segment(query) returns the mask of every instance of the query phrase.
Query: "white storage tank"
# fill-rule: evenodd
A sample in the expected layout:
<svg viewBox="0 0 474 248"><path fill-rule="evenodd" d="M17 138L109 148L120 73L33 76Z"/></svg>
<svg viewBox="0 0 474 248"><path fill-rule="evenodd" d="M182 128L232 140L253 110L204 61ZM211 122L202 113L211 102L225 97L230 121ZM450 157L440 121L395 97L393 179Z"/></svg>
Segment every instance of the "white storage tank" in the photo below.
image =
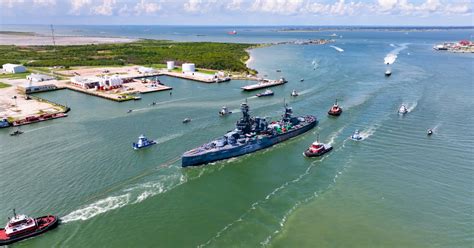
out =
<svg viewBox="0 0 474 248"><path fill-rule="evenodd" d="M195 64L193 63L185 63L183 64L182 65L182 71L185 72L195 72Z"/></svg>
<svg viewBox="0 0 474 248"><path fill-rule="evenodd" d="M169 70L173 70L175 68L175 64L174 61L167 61L167 69Z"/></svg>

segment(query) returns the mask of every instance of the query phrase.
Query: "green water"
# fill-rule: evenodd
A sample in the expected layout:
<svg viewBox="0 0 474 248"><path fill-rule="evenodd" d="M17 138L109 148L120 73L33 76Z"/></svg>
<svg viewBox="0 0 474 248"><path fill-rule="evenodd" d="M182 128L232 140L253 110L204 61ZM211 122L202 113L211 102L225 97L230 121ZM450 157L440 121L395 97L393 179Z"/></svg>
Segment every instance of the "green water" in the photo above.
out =
<svg viewBox="0 0 474 248"><path fill-rule="evenodd" d="M345 50L342 54L327 46L307 46L281 45L252 50L252 67L272 78L283 76L290 80L288 84L274 88L275 97L260 99L239 90L247 81L235 81L219 84L205 84L167 77L159 79L174 88L172 96L165 92L142 95L142 101L117 103L67 90L43 93L38 96L70 106L72 110L67 118L26 126L23 135L14 138L7 135L11 130L0 130L0 219L6 220L11 208L33 216L49 213L60 215L64 223L57 229L39 237L18 243L15 247L253 247L263 246L278 247L471 247L473 243L473 116L473 55L438 53L431 50L432 37L387 37L372 33L346 39L336 45ZM179 157L183 152L221 135L231 129L240 115L237 108L246 97L253 115L277 118L282 114L283 97L292 106L296 114L316 114L320 120L318 127L308 133L260 152L201 167L181 169ZM308 159L301 154L316 138L316 133L320 134L321 141L333 144L334 150L322 158ZM385 78L383 60L386 54L398 48L400 52L391 77ZM130 146L142 132L159 143L145 150L135 151ZM338 118L328 118L326 112L337 97L345 112ZM365 139L359 143L347 139L355 129L360 129ZM236 113L226 118L218 117L217 113L224 104ZM408 105L410 113L399 117L397 110L401 103ZM301 92L298 98L289 98L293 88ZM186 126L180 122L188 116L194 120ZM433 137L426 136L427 128L435 128Z"/></svg>

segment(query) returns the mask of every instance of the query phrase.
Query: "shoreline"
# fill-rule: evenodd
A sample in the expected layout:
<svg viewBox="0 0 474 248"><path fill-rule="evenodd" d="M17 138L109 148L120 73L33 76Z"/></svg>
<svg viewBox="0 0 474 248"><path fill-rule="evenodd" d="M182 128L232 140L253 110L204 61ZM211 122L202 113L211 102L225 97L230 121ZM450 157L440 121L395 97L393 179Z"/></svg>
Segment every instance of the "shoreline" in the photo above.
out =
<svg viewBox="0 0 474 248"><path fill-rule="evenodd" d="M86 36L54 36L55 44L59 46L76 45L101 44L105 44L128 43L137 41L141 40L136 38L114 37L108 37ZM14 33L0 33L0 45L30 46L38 46L53 45L52 38L51 36L41 35L36 33L32 34Z"/></svg>

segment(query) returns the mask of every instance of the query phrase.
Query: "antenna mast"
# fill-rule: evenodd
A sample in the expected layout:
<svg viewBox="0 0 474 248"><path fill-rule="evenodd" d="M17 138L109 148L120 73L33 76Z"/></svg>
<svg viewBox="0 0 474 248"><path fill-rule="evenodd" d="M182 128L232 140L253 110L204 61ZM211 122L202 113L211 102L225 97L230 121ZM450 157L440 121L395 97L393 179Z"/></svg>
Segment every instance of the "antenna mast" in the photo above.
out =
<svg viewBox="0 0 474 248"><path fill-rule="evenodd" d="M52 38L54 50L55 52L55 47L56 45L55 40L54 29L52 24L50 25L52 36Z"/></svg>

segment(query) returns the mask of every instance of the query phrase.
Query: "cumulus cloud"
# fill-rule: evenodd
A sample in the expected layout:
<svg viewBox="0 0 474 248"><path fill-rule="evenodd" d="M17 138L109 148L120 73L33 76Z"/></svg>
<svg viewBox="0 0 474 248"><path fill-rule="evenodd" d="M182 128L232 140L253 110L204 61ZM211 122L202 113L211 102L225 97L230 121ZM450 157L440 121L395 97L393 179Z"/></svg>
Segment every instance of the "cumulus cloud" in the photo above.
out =
<svg viewBox="0 0 474 248"><path fill-rule="evenodd" d="M259 12L265 12L283 14L294 14L301 11L302 6L303 8L304 1L302 0L255 0L251 6L250 7L250 11Z"/></svg>
<svg viewBox="0 0 474 248"><path fill-rule="evenodd" d="M91 4L91 0L71 0L71 8L69 12L69 13L77 15L79 15L81 11L84 7L89 5Z"/></svg>
<svg viewBox="0 0 474 248"><path fill-rule="evenodd" d="M115 8L116 2L116 0L103 0L101 4L97 6L93 6L90 10L92 14L108 16L110 16L115 12L113 12Z"/></svg>
<svg viewBox="0 0 474 248"><path fill-rule="evenodd" d="M56 5L56 0L33 0L33 4L36 5L48 6L52 6Z"/></svg>
<svg viewBox="0 0 474 248"><path fill-rule="evenodd" d="M189 0L183 4L183 7L186 12L203 13L208 12L213 9L217 9L221 7L222 3L217 0Z"/></svg>
<svg viewBox="0 0 474 248"><path fill-rule="evenodd" d="M149 2L145 0L141 0L135 5L134 10L137 15L144 14L153 14L157 12L161 9L161 5L155 2Z"/></svg>
<svg viewBox="0 0 474 248"><path fill-rule="evenodd" d="M240 10L241 8L241 6L243 2L243 0L233 0L226 5L226 9L231 10Z"/></svg>

